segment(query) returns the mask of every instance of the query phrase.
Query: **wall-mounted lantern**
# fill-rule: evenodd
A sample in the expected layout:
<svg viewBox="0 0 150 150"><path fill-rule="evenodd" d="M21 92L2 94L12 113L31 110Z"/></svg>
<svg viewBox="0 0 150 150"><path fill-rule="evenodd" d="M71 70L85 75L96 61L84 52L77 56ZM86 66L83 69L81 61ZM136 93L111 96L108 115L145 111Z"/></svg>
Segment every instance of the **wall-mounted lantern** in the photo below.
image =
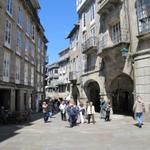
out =
<svg viewBox="0 0 150 150"><path fill-rule="evenodd" d="M122 48L121 51L123 57L127 57L128 55L128 48Z"/></svg>

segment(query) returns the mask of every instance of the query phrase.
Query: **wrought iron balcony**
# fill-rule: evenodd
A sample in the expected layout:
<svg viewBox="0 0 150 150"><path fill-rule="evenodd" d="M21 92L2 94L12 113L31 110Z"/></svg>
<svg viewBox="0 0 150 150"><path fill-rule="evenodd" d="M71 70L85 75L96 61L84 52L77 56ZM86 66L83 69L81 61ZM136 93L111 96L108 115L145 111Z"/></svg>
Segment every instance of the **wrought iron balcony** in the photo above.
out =
<svg viewBox="0 0 150 150"><path fill-rule="evenodd" d="M99 43L99 52L97 53L101 53L103 50L108 49L119 46L121 44L129 44L129 34L127 29L123 29L123 28L118 32L116 32L118 33L113 35L107 34L103 35Z"/></svg>
<svg viewBox="0 0 150 150"><path fill-rule="evenodd" d="M114 5L121 2L123 0L100 0L98 1L99 7L98 13L100 13L104 11L104 10L109 8L110 6L114 4Z"/></svg>
<svg viewBox="0 0 150 150"><path fill-rule="evenodd" d="M70 81L77 80L77 72L75 71L71 71L69 74L69 79Z"/></svg>
<svg viewBox="0 0 150 150"><path fill-rule="evenodd" d="M96 36L92 36L94 37L91 37L82 44L82 53L86 53L92 50L97 51L98 47L98 38Z"/></svg>

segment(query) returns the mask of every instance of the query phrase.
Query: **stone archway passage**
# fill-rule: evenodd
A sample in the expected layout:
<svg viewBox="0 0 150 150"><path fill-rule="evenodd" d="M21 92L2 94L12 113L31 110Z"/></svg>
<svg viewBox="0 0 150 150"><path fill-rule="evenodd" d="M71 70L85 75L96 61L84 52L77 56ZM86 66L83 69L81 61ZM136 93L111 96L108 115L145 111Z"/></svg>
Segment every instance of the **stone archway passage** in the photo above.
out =
<svg viewBox="0 0 150 150"><path fill-rule="evenodd" d="M86 94L89 101L92 101L94 106L95 106L95 111L98 112L100 111L100 94L99 96L100 92L100 89L99 84L95 81L91 81L91 83L90 81L86 87L85 86L86 90L85 88L86 92Z"/></svg>
<svg viewBox="0 0 150 150"><path fill-rule="evenodd" d="M119 114L133 115L132 114L132 109L134 101L133 94L132 95L133 91L133 83L132 79L128 76L124 74L123 74L119 76L112 81L111 87L110 90L111 88L112 98L112 102L113 112Z"/></svg>

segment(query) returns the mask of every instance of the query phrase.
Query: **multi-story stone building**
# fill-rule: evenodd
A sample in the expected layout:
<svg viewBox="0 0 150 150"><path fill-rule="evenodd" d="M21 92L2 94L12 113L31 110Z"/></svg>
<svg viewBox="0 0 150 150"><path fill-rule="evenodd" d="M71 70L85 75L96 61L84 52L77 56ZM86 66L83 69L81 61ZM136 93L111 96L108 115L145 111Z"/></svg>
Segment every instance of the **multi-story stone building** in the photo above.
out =
<svg viewBox="0 0 150 150"><path fill-rule="evenodd" d="M149 36L150 26L149 20L150 16L149 12L150 8L150 2L145 0L96 0L91 1L87 0L77 0L77 12L79 16L78 53L82 67L80 84L81 90L79 90L80 99L87 99L94 102L97 111L99 108L99 99L101 95L106 95L112 102L113 109L115 113L132 113L132 108L136 95L141 95L144 100L146 104L146 110L149 111L150 109L150 98L149 79L150 77L148 73L149 71L149 51L150 47L149 42ZM70 42L71 40L72 33L71 31ZM76 31L73 29L74 33Z"/></svg>
<svg viewBox="0 0 150 150"><path fill-rule="evenodd" d="M3 106L11 111L22 111L30 109L30 108L35 109L38 105L38 101L44 99L44 70L45 62L46 48L45 44L47 43L47 39L44 35L44 30L40 22L38 15L38 9L40 8L39 4L37 0L1 0L0 3L0 106L4 105Z"/></svg>
<svg viewBox="0 0 150 150"><path fill-rule="evenodd" d="M59 67L58 63L54 63L50 65L47 65L47 86L45 87L46 89L46 95L47 99L49 97L53 98L54 97L58 97L58 87L59 77L59 73L58 71Z"/></svg>
<svg viewBox="0 0 150 150"><path fill-rule="evenodd" d="M70 93L70 88L69 73L69 63L70 57L69 53L70 49L68 48L65 49L59 53L59 58L58 62L59 68L58 70L59 74L59 80L57 86L58 84L58 87L59 97L64 98Z"/></svg>
<svg viewBox="0 0 150 150"><path fill-rule="evenodd" d="M70 39L70 49L69 53L70 57L69 66L70 66L69 68L69 72L70 88L70 96L72 96L72 97L77 104L77 99L80 99L81 94L80 94L82 89L81 88L81 83L80 85L81 77L82 68L81 65L81 56L79 41L79 31L80 25L77 23L70 32L67 38L68 39Z"/></svg>

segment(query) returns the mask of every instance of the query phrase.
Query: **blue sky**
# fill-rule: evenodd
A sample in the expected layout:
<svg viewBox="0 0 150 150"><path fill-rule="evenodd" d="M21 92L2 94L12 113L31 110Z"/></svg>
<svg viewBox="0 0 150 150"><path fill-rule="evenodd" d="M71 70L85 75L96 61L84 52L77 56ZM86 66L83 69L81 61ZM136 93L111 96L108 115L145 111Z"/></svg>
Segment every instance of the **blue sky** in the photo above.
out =
<svg viewBox="0 0 150 150"><path fill-rule="evenodd" d="M45 34L49 42L48 45L49 64L50 63L52 63L58 60L58 53L64 49L69 46L69 41L65 39L65 38L71 30L73 26L77 21L76 6L76 0L39 0L40 6L41 4L41 9L39 12L40 19L43 26L45 30Z"/></svg>

